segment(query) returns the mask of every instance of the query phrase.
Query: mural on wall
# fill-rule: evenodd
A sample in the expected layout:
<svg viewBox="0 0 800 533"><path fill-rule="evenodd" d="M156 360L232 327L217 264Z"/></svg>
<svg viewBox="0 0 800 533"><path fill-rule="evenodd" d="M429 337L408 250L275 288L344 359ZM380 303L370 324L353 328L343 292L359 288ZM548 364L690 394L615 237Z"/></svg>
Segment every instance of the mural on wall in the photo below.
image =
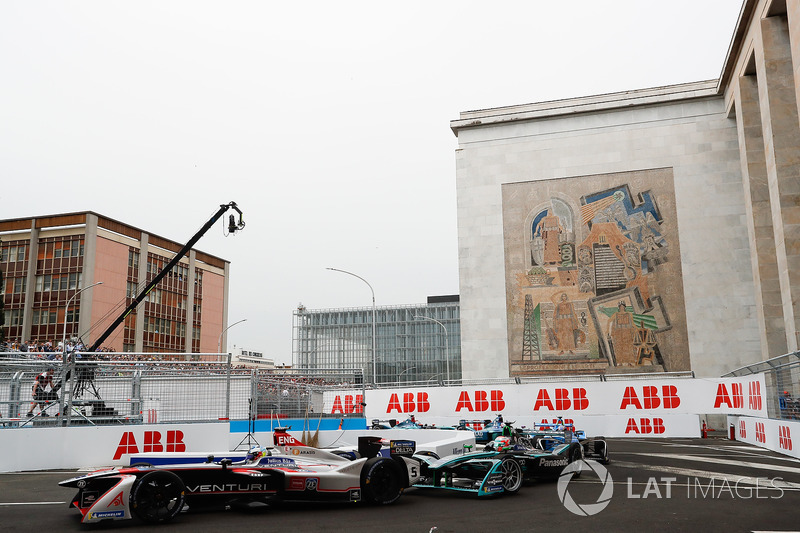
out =
<svg viewBox="0 0 800 533"><path fill-rule="evenodd" d="M688 339L686 332L673 183L671 169L654 170L503 185L504 238L505 242L510 364L513 375L544 373L598 373L612 368L624 371L660 371L689 370ZM682 318L675 324L669 312Z"/></svg>

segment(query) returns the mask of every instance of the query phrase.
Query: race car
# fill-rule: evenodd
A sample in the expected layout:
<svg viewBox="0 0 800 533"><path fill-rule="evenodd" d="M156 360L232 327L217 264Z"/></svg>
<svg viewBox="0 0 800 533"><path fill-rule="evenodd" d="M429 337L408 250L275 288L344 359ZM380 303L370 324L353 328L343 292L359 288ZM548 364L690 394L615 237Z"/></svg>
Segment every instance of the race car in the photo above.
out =
<svg viewBox="0 0 800 533"><path fill-rule="evenodd" d="M414 486L421 488L437 488L474 493L480 496L488 496L506 493L512 494L518 492L522 486L523 482L558 478L564 468L573 462L582 459L582 449L579 443L565 443L554 447L548 451L532 447L509 436L498 436L481 451L439 458L429 454L417 454L413 456L421 462L420 479Z"/></svg>
<svg viewBox="0 0 800 533"><path fill-rule="evenodd" d="M217 461L212 454L202 463L181 461L177 456L175 463L156 466L145 464L97 471L60 482L60 486L78 489L70 504L82 513L82 523L93 523L108 519L121 520L136 518L147 523L159 523L171 520L187 505L189 509L218 504L283 501L321 501L364 502L382 505L394 503L407 487L418 481L419 460L411 458L415 451L415 441L399 440L389 442L390 457L377 455L383 446L380 437L359 437L359 458L353 460L296 442L284 441L281 446L265 448L254 446L241 462L226 458Z"/></svg>
<svg viewBox="0 0 800 533"><path fill-rule="evenodd" d="M504 421L502 414L498 414L493 420L486 419L478 420L460 420L457 428L464 430L472 430L475 434L476 443L485 444L493 441L498 436L502 435L507 424Z"/></svg>
<svg viewBox="0 0 800 533"><path fill-rule="evenodd" d="M603 436L587 437L583 430L575 430L573 424L565 423L560 416L556 424L534 424L534 429L520 428L513 429L518 440L528 439L530 446L546 450L551 449L558 445L568 442L579 443L583 450L584 457L593 459L603 464L610 463L607 444Z"/></svg>

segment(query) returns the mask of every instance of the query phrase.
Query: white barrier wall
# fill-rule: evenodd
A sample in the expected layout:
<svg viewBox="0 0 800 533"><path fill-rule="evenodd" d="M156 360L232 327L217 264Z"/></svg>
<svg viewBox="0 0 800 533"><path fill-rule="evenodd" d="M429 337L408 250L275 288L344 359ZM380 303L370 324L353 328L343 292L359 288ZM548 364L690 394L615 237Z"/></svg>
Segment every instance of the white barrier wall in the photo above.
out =
<svg viewBox="0 0 800 533"><path fill-rule="evenodd" d="M0 431L0 472L98 467L128 464L129 455L133 453L156 452L202 452L228 449L229 423L200 423L196 424L144 425L132 425L5 429Z"/></svg>
<svg viewBox="0 0 800 533"><path fill-rule="evenodd" d="M779 446L781 442L792 443L791 434L798 435L800 431L787 423L767 419L764 375L750 377L707 379L668 379L643 381L571 382L567 384L537 384L367 390L364 411L368 424L371 419L404 419L413 413L420 423L440 426L454 426L461 420L486 420L500 413L517 426L551 423L560 415L591 436L622 437L696 437L700 435L700 415L717 414L744 417L746 438L756 438L756 430L747 428L748 420L760 419L759 435L775 435L775 451L788 453ZM230 432L229 423L211 423L155 425L130 425L59 428L0 428L0 471L39 470L128 464L129 454L170 451L204 453L232 449L244 435ZM330 405L332 414L347 414L361 409L361 391L326 392L325 405ZM338 445L335 439L326 439L337 432L329 431L321 440L323 445ZM778 431L784 431L790 440L778 439Z"/></svg>
<svg viewBox="0 0 800 533"><path fill-rule="evenodd" d="M462 419L471 420L491 419L498 413L519 427L552 422L559 416L575 422L577 429L584 429L589 435L688 437L699 436L700 428L699 415L730 414L767 417L764 375L747 377L706 379L679 379L575 382L556 384L513 384L460 387L415 388L366 390L364 412L367 419L404 419L413 414L420 423L440 426L455 425ZM325 404L333 406L330 413L345 413L360 410L360 392L356 391L326 393Z"/></svg>
<svg viewBox="0 0 800 533"><path fill-rule="evenodd" d="M783 420L743 416L728 416L728 424L733 426L736 440L742 441L780 453L800 458L800 421Z"/></svg>

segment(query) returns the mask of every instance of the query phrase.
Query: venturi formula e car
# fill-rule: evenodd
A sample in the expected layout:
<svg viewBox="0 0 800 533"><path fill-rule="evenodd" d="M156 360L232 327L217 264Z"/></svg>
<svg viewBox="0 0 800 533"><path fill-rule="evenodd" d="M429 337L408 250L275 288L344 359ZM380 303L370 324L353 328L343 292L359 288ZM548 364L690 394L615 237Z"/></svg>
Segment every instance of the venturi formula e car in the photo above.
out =
<svg viewBox="0 0 800 533"><path fill-rule="evenodd" d="M319 501L366 502L374 504L391 504L399 498L405 488L418 481L419 461L411 458L415 451L415 441L390 441L390 457L378 456L382 446L380 437L359 437L359 459L352 460L294 441L270 448L253 447L242 462L226 458L216 461L212 455L203 463L181 461L179 456L174 464L134 466L97 471L60 482L60 486L78 489L70 504L82 513L82 523L92 523L107 519L120 520L136 518L151 524L172 520L187 504L189 509L221 504L282 501Z"/></svg>

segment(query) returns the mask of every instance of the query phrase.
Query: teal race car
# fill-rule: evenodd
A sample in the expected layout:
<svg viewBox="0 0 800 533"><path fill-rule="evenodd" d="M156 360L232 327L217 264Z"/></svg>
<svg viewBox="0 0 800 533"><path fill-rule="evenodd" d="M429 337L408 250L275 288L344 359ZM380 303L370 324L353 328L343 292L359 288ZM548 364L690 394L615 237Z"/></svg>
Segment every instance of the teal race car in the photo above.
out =
<svg viewBox="0 0 800 533"><path fill-rule="evenodd" d="M517 493L525 482L556 479L570 463L583 459L581 443L573 442L562 443L547 451L533 447L529 441L519 440L511 436L498 436L482 450L439 458L432 454L417 453L412 457L420 461L419 479L413 486L419 488L434 488L471 493L481 497Z"/></svg>

